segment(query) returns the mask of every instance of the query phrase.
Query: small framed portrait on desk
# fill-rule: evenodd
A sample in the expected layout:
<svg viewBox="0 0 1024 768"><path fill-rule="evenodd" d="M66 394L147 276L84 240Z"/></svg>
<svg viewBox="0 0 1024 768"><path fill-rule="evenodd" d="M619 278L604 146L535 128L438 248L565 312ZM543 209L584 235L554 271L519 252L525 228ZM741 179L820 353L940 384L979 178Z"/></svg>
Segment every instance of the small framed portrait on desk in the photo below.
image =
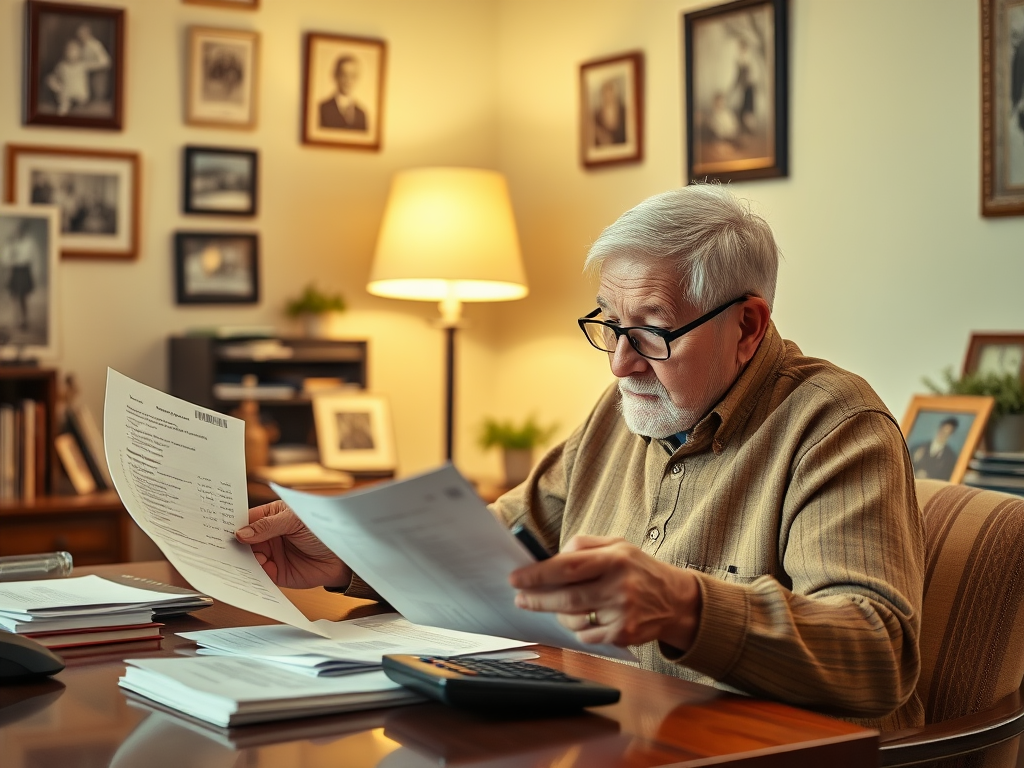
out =
<svg viewBox="0 0 1024 768"><path fill-rule="evenodd" d="M900 425L909 450L916 478L940 480L959 484L966 473L968 464L981 438L993 406L993 398L978 396L930 396L916 395Z"/></svg>
<svg viewBox="0 0 1024 768"><path fill-rule="evenodd" d="M315 424L321 464L327 467L357 473L371 473L390 474L395 470L397 463L394 438L389 407L386 398L360 391L343 389L316 394L313 399Z"/></svg>

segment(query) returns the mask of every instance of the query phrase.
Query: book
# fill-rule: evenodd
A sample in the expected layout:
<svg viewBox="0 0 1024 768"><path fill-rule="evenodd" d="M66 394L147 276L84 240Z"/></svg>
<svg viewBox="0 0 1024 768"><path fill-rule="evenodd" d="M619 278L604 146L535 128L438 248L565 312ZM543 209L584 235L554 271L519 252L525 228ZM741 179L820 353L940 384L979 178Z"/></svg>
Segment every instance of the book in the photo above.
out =
<svg viewBox="0 0 1024 768"><path fill-rule="evenodd" d="M37 421L35 401L27 399L22 402L22 435L21 476L20 481L21 497L26 500L33 500L36 495L36 454L36 431Z"/></svg>
<svg viewBox="0 0 1024 768"><path fill-rule="evenodd" d="M14 433L15 429L14 408L10 403L0 404L0 499L12 499L16 497L15 486L15 440Z"/></svg>
<svg viewBox="0 0 1024 768"><path fill-rule="evenodd" d="M136 587L178 597L173 602L157 604L153 608L154 619L160 619L192 612L204 608L212 606L214 602L212 598L199 592L187 588L170 585L153 580L140 577L122 574L123 575L109 575L101 577L108 581L132 587Z"/></svg>
<svg viewBox="0 0 1024 768"><path fill-rule="evenodd" d="M251 477L266 482L272 482L285 487L310 489L311 488L335 488L344 489L351 488L354 484L354 479L351 474L338 470L329 469L316 462L288 464L256 468L249 473Z"/></svg>
<svg viewBox="0 0 1024 768"><path fill-rule="evenodd" d="M66 418L69 432L74 435L79 444L79 448L98 489L113 489L113 482L107 465L102 436L90 410L83 404L73 400L69 403L66 412Z"/></svg>
<svg viewBox="0 0 1024 768"><path fill-rule="evenodd" d="M126 674L118 680L120 687L191 717L224 727L422 702L423 698L391 680L380 670L357 673L341 677L311 677L252 659L210 656L175 658L126 659Z"/></svg>
<svg viewBox="0 0 1024 768"><path fill-rule="evenodd" d="M127 612L103 617L98 619L94 616L79 616L46 618L22 618L10 616L0 613L0 630L21 634L27 634L35 632L81 631L101 624L106 627L128 626L152 623L154 612L150 609Z"/></svg>
<svg viewBox="0 0 1024 768"><path fill-rule="evenodd" d="M76 493L81 495L91 493L97 490L95 479L88 466L83 456L77 440L69 433L64 433L55 437L55 449L63 467Z"/></svg>
<svg viewBox="0 0 1024 768"><path fill-rule="evenodd" d="M22 634L51 649L56 649L103 644L110 644L162 638L161 629L163 624L152 622L121 627L91 627L83 629L55 630L44 632L30 632Z"/></svg>

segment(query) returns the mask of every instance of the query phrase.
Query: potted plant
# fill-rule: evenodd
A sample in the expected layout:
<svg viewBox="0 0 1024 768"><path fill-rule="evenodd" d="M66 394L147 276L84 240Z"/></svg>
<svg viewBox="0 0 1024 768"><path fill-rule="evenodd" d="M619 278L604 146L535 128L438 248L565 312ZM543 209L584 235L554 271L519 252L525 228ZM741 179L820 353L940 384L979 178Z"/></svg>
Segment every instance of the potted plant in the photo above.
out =
<svg viewBox="0 0 1024 768"><path fill-rule="evenodd" d="M311 337L317 338L329 336L329 329L337 315L345 311L347 306L344 298L340 293L334 294L328 294L319 290L314 283L309 283L300 296L287 302L285 310L288 317L304 320L306 334Z"/></svg>
<svg viewBox="0 0 1024 768"><path fill-rule="evenodd" d="M944 395L987 395L994 398L994 405L985 434L986 449L995 452L1024 452L1024 381L1016 374L971 373L956 377L950 367L943 372L941 384L936 384L926 377L923 381L932 393Z"/></svg>
<svg viewBox="0 0 1024 768"><path fill-rule="evenodd" d="M479 443L485 449L496 447L502 448L506 486L513 487L525 480L533 466L533 449L546 443L553 435L557 428L556 424L541 426L532 414L522 424L517 425L510 420L502 421L491 418L485 419L480 432Z"/></svg>

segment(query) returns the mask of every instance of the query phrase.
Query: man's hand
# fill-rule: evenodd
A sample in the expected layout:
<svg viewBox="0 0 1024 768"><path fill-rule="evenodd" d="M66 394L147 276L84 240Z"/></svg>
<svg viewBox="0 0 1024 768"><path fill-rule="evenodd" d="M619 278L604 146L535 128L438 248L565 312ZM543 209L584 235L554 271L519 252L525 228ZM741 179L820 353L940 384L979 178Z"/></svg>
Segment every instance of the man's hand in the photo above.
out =
<svg viewBox="0 0 1024 768"><path fill-rule="evenodd" d="M249 525L236 532L236 540L251 545L256 558L265 571L278 586L290 588L307 588L319 586L346 586L351 578L351 570L309 530L283 501L278 500L249 510Z"/></svg>
<svg viewBox="0 0 1024 768"><path fill-rule="evenodd" d="M684 652L691 646L699 623L701 605L699 588L695 574L653 559L622 539L579 535L570 540L565 548L551 559L516 570L510 575L510 583L517 588L516 605L527 610L557 612L560 623L575 632L582 641L590 643L609 643L621 646L659 640Z"/></svg>

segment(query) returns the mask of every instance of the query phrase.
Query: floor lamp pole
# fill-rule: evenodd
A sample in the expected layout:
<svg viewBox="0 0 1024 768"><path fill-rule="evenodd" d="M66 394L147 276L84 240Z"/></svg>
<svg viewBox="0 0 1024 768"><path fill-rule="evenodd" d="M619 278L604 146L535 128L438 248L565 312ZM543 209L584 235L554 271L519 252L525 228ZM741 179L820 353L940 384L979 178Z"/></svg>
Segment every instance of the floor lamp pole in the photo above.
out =
<svg viewBox="0 0 1024 768"><path fill-rule="evenodd" d="M455 374L455 339L457 327L448 325L445 329L446 339L446 400L445 443L446 449L445 456L448 461L452 461L453 455L454 427Z"/></svg>

